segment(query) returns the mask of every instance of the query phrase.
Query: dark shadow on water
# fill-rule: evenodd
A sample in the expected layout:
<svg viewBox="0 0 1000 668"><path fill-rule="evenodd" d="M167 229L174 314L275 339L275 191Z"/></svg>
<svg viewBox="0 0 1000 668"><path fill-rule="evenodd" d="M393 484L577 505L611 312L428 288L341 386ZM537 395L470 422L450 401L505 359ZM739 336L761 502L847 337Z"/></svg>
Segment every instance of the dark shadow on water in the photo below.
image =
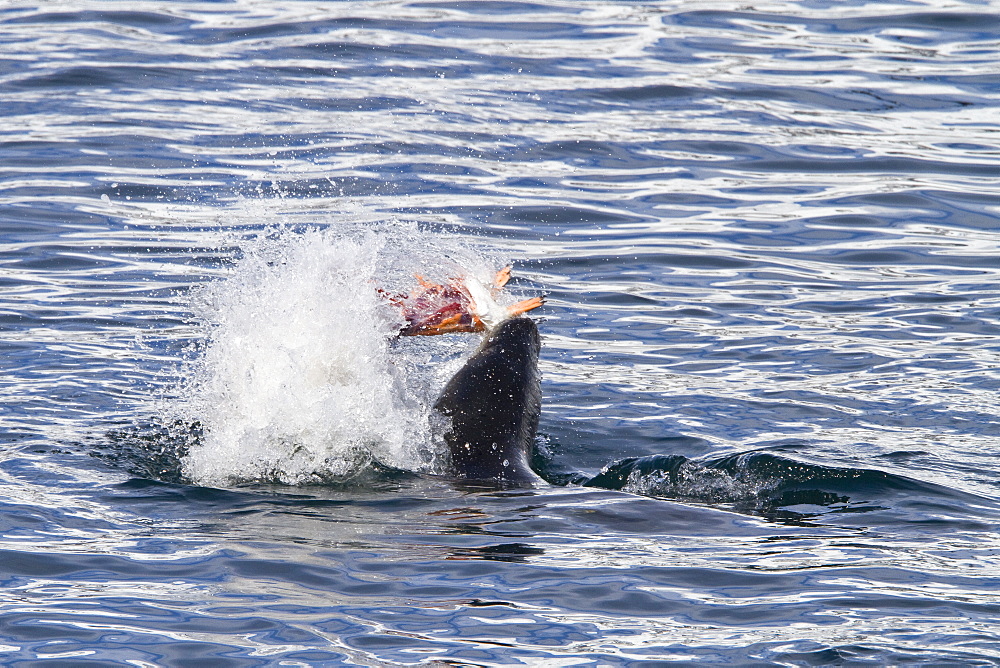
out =
<svg viewBox="0 0 1000 668"><path fill-rule="evenodd" d="M447 559L458 560L477 559L489 561L497 561L513 563L523 563L528 561L529 557L542 555L545 553L544 549L521 543L504 543L475 548L453 549L451 556L446 557Z"/></svg>

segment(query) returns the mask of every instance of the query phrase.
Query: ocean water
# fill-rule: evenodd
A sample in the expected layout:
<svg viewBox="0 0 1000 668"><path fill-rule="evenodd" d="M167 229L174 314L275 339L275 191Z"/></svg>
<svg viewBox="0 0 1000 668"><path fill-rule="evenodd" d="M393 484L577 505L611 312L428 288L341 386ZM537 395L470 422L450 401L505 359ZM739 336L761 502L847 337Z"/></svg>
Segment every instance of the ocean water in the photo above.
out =
<svg viewBox="0 0 1000 668"><path fill-rule="evenodd" d="M786 2L520 2L236 0L225 2L6 1L0 8L0 660L10 666L621 665L998 665L1000 657L1000 4L988 1ZM538 311L544 400L535 465L548 484L516 489L473 488L449 477L432 399L479 341L476 334L396 340L399 317L377 291L406 292L417 280L490 275L511 263L514 277L503 299L548 295Z"/></svg>

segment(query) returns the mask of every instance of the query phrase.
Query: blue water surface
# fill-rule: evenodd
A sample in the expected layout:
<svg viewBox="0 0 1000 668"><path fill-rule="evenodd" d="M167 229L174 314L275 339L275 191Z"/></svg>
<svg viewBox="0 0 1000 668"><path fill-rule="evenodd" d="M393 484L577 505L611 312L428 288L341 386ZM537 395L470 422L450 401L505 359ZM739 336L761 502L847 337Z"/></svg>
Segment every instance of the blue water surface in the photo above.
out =
<svg viewBox="0 0 1000 668"><path fill-rule="evenodd" d="M774 665L1000 665L1000 338L1000 6L991 1L787 2L336 2L11 0L0 7L0 435L0 661L5 665ZM514 290L549 295L540 312L544 403L536 465L551 485L509 490L471 489L445 477L375 466L347 480L295 486L261 480L223 489L185 479L182 462L198 426L172 429L158 409L205 336L186 295L227 275L246 240L280 227L403 223L488 245L516 259Z"/></svg>

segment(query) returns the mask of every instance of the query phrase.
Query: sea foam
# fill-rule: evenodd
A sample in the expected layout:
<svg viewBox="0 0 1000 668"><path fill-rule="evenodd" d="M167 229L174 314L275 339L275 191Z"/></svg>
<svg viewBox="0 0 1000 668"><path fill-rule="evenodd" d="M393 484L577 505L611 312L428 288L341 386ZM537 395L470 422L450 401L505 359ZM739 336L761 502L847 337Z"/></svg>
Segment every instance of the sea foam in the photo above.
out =
<svg viewBox="0 0 1000 668"><path fill-rule="evenodd" d="M403 291L413 286L415 273L435 281L470 272L487 281L501 263L460 237L419 231L413 226L398 225L375 229L319 229L274 231L242 244L241 255L227 278L209 284L194 293L191 304L204 332L200 351L184 370L177 406L184 419L201 424L202 435L184 458L184 476L201 484L233 484L245 481L269 481L291 484L311 483L352 475L374 463L412 471L441 472L446 460L431 406L446 381L481 338L474 334L397 338L402 316L378 290Z"/></svg>

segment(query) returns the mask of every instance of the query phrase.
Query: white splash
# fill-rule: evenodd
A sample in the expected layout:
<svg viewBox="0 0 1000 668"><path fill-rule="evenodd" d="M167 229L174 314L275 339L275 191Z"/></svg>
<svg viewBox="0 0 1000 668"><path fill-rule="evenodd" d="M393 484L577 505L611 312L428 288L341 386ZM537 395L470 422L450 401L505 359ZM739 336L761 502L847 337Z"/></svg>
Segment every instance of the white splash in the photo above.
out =
<svg viewBox="0 0 1000 668"><path fill-rule="evenodd" d="M406 470L437 471L442 463L442 449L433 432L431 406L440 389L480 339L475 334L396 339L402 316L375 289L406 290L412 286L414 273L441 280L461 273L487 282L500 264L453 237L420 232L413 226L390 229L279 231L242 247L243 255L228 278L197 291L194 307L206 330L203 351L187 372L180 399L181 415L202 425L203 435L184 459L184 475L202 484L230 484L251 480L301 484L355 473L374 462Z"/></svg>

